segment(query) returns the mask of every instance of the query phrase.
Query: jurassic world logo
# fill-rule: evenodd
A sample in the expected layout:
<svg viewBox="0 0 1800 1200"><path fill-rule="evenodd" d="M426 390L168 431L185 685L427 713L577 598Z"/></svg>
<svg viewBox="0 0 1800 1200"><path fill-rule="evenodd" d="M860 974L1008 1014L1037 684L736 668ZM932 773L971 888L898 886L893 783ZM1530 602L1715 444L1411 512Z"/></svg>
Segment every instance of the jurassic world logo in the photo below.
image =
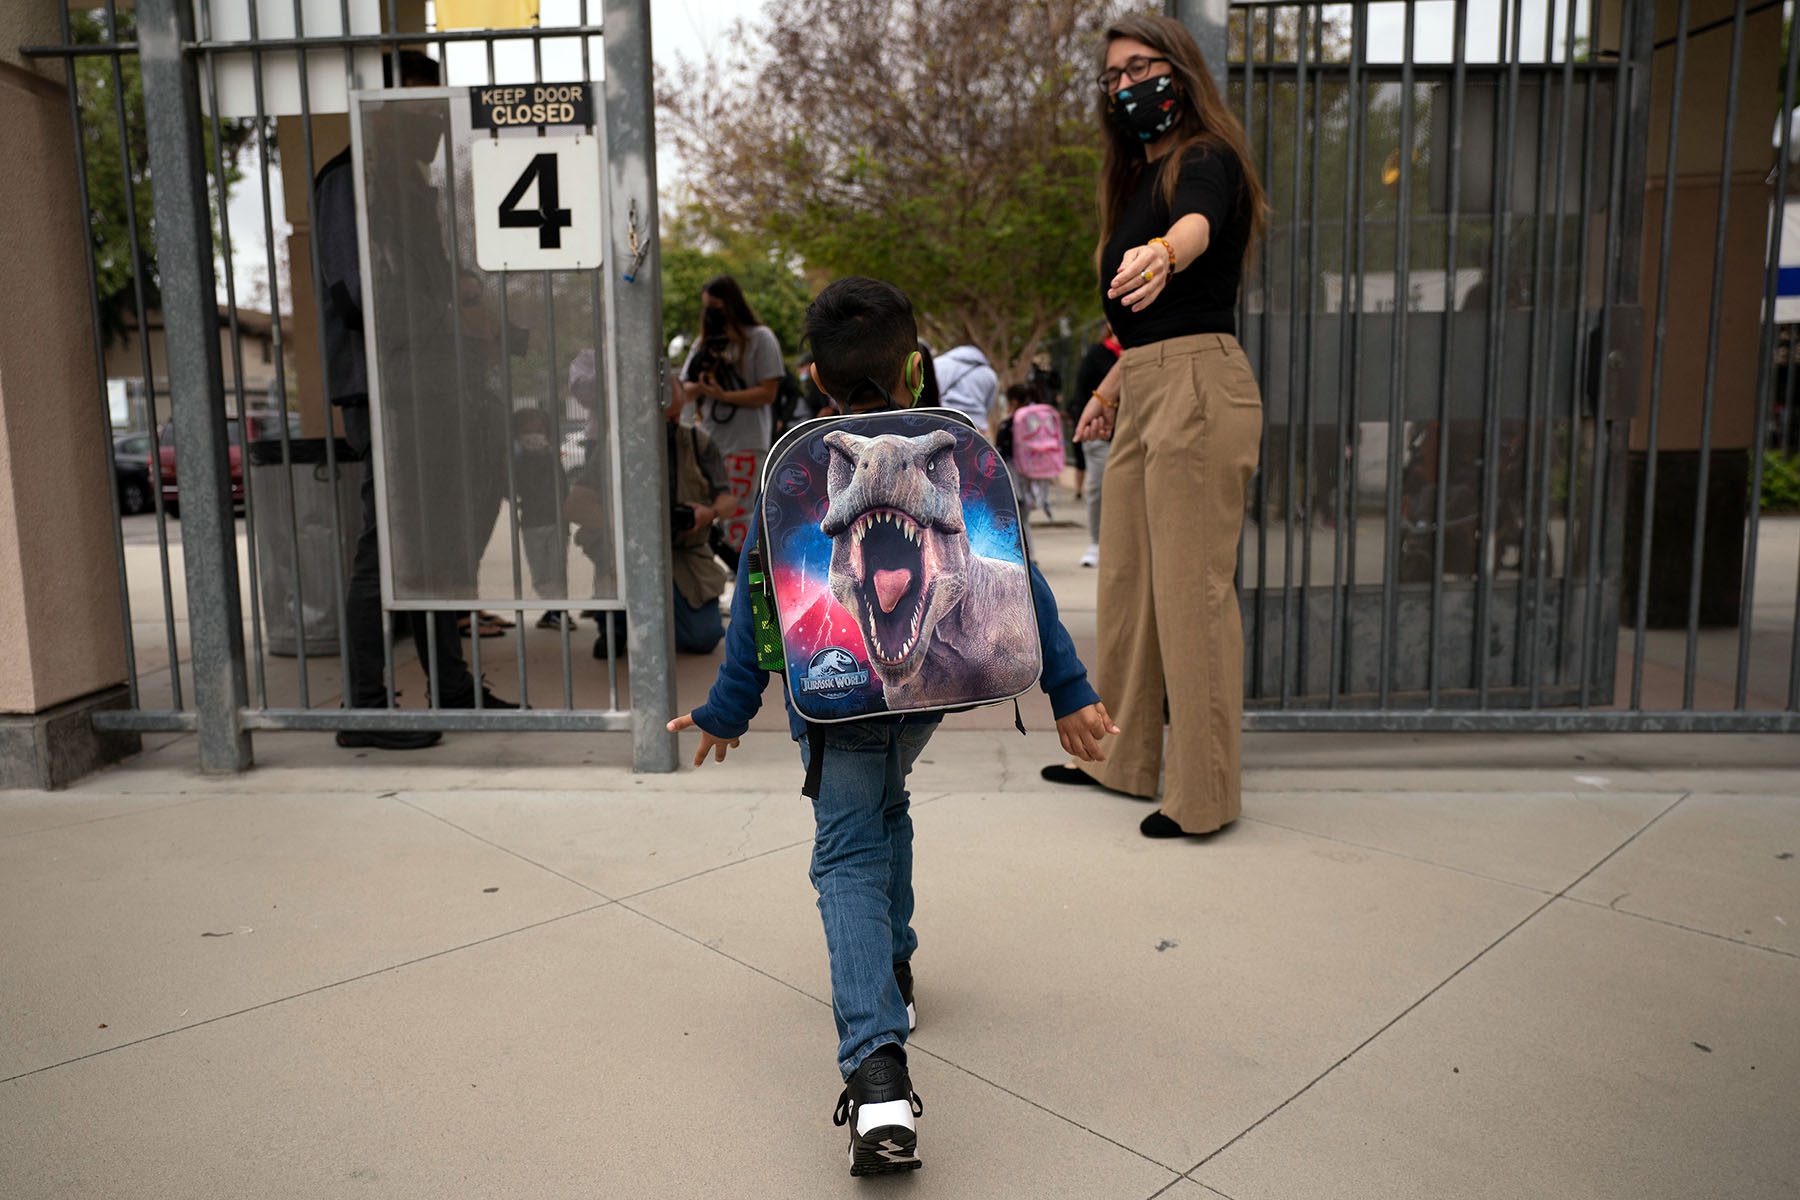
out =
<svg viewBox="0 0 1800 1200"><path fill-rule="evenodd" d="M844 698L854 690L867 685L869 678L869 671L860 667L855 657L846 650L835 646L824 648L814 655L810 661L804 678L799 683L799 689L802 693L832 700Z"/></svg>

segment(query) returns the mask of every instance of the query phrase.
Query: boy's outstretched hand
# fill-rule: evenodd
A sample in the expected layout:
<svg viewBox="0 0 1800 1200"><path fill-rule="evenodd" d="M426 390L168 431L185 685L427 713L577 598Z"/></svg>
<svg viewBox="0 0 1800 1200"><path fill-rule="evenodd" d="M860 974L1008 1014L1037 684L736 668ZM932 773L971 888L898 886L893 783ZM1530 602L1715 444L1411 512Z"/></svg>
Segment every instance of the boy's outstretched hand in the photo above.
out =
<svg viewBox="0 0 1800 1200"><path fill-rule="evenodd" d="M741 742L736 738L729 739L717 738L700 727L700 744L693 761L694 767L700 767L704 762L709 751L713 753L715 761L723 762L729 749L737 748ZM679 716L669 722L666 727L671 732L678 734L692 728L699 728L695 723L691 713Z"/></svg>
<svg viewBox="0 0 1800 1200"><path fill-rule="evenodd" d="M1056 725L1062 747L1076 759L1093 762L1103 762L1106 758L1098 743L1108 734L1117 735L1122 731L1111 719L1103 703L1096 702L1058 719Z"/></svg>

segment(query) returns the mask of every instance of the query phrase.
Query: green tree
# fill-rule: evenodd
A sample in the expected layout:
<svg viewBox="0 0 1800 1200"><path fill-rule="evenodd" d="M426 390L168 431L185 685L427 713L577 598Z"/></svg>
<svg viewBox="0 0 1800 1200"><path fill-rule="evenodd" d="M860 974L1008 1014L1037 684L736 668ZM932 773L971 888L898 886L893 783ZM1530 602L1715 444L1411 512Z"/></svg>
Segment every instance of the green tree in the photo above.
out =
<svg viewBox="0 0 1800 1200"><path fill-rule="evenodd" d="M973 342L1010 378L1020 376L1046 336L1065 317L1083 318L1099 310L1093 251L1098 236L1094 192L1100 158L1094 83L1099 32L1118 5L1099 0L793 0L736 41L746 47L741 61L686 68L661 88L660 107L689 168L698 205L716 226L742 231L778 263L792 255L821 275L866 274L892 281L913 299L927 337L939 345Z"/></svg>
<svg viewBox="0 0 1800 1200"><path fill-rule="evenodd" d="M731 275L738 282L759 319L777 335L785 354L791 356L799 350L805 309L810 299L810 287L795 265L752 234L710 226L703 212L678 212L665 223L661 245L664 341L683 334L691 341L700 326L700 290L706 280L721 274Z"/></svg>
<svg viewBox="0 0 1800 1200"><path fill-rule="evenodd" d="M111 341L136 325L134 278L142 275L146 308L161 303L141 72L136 55L119 56L117 74L110 56L77 59L76 80L88 189L89 225L94 247L96 280L103 334ZM237 166L242 152L255 136L254 122L221 120L219 145L225 168L225 180L214 180L214 225L217 229L216 207L241 176ZM97 44L110 41L105 13L96 11L71 14L73 40L78 44ZM117 13L118 41L135 39L135 14L122 9ZM215 164L210 120L204 132L208 170ZM139 256L132 258L130 221L135 216Z"/></svg>

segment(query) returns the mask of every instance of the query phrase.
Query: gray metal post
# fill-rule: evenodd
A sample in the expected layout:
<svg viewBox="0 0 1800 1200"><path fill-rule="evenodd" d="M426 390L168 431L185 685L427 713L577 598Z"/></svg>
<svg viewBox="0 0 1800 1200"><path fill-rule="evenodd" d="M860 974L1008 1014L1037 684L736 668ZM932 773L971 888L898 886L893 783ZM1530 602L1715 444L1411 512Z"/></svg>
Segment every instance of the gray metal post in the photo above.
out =
<svg viewBox="0 0 1800 1200"><path fill-rule="evenodd" d="M649 0L604 0L606 178L610 243L604 264L608 344L602 356L616 416L620 452L625 595L629 614L630 676L634 770L666 773L676 769L677 744L665 727L675 708L670 526L666 482L660 276Z"/></svg>
<svg viewBox="0 0 1800 1200"><path fill-rule="evenodd" d="M1194 36L1222 95L1227 91L1227 73L1229 0L1166 0L1165 9L1168 15L1180 20Z"/></svg>
<svg viewBox="0 0 1800 1200"><path fill-rule="evenodd" d="M202 770L223 772L245 770L252 762L251 740L239 715L246 702L245 662L218 328L219 322L196 70L182 50L194 38L192 5L181 0L139 0L137 20L169 375L180 484L191 661Z"/></svg>

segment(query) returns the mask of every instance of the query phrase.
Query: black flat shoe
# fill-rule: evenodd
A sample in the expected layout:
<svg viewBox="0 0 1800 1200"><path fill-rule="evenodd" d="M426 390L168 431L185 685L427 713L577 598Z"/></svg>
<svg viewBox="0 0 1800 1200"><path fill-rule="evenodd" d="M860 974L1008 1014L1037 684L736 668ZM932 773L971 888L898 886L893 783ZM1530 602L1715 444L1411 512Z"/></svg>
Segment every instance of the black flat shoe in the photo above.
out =
<svg viewBox="0 0 1800 1200"><path fill-rule="evenodd" d="M1203 839L1211 837L1221 831L1216 829L1200 833L1189 833L1159 809L1144 818L1140 824L1140 832L1147 837L1160 839L1175 838Z"/></svg>
<svg viewBox="0 0 1800 1200"><path fill-rule="evenodd" d="M1190 833L1177 824L1160 808L1138 822L1138 832L1148 838L1210 838L1231 828L1228 821L1217 829L1209 829L1204 833Z"/></svg>
<svg viewBox="0 0 1800 1200"><path fill-rule="evenodd" d="M1059 784L1104 787L1099 782L1081 770L1062 764L1052 764L1042 768L1040 774L1045 781Z"/></svg>

